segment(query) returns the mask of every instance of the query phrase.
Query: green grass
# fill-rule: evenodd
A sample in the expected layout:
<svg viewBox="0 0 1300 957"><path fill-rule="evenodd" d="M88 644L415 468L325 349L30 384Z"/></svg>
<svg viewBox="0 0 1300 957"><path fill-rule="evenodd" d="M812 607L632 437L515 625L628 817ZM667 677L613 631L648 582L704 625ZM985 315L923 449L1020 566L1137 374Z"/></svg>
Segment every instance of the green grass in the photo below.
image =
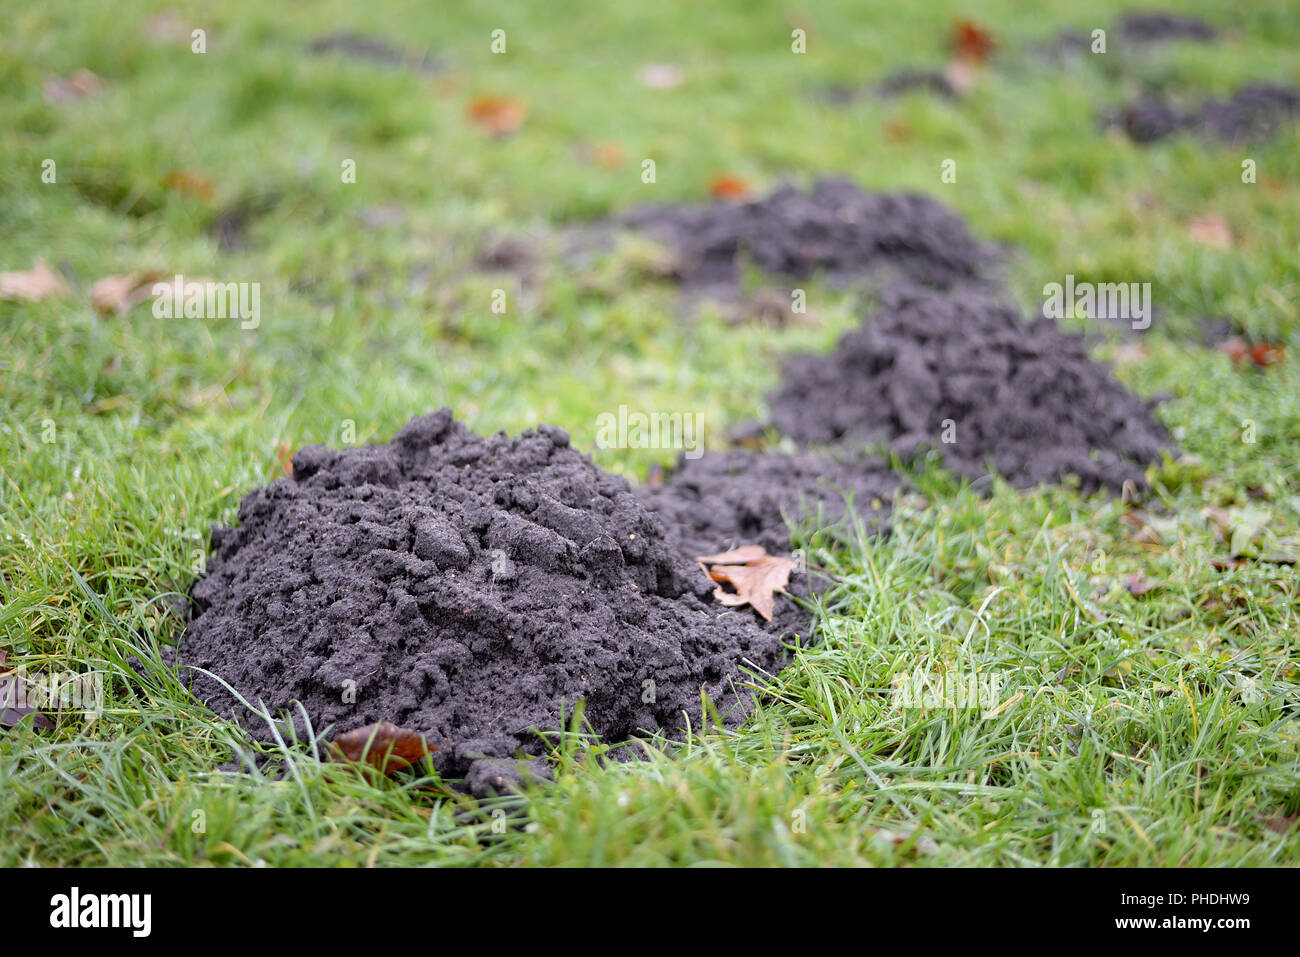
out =
<svg viewBox="0 0 1300 957"><path fill-rule="evenodd" d="M1300 139L1294 129L1249 151L1182 138L1144 150L1098 129L1095 116L1147 84L1214 95L1257 77L1299 83L1300 20L1286 3L1185 5L1229 30L1222 44L1171 46L1048 68L1025 51L1065 27L1111 26L1122 3L1086 16L1062 1L1031 17L1009 0L910 6L829 4L799 14L778 3L576 4L568 12L506 4L333 6L332 16L236 2L209 16L181 5L182 40L152 44L141 27L164 3L91 7L57 0L14 13L0 38L0 270L25 269L42 257L70 277L68 297L0 307L0 647L29 670L101 673L105 710L94 722L65 713L56 732L0 731L0 864L866 864L1253 865L1297 862L1300 826L1279 835L1264 822L1300 812L1300 602L1294 565L1265 562L1300 543L1300 375L1294 362L1257 372L1198 345L1202 316L1229 316L1252 334L1300 348ZM591 449L599 413L618 407L705 411L710 437L760 412L782 353L828 346L857 319L852 302L812 283L809 322L780 329L689 314L672 290L645 277L639 248L576 267L543 255L529 281L468 269L481 237L549 227L646 202L700 199L721 173L740 174L756 186L841 172L872 188L925 190L963 213L980 236L1009 244L1008 284L1028 307L1061 276L1151 282L1161 317L1137 358L1111 343L1122 380L1144 396L1168 395L1159 412L1187 456L1152 471L1156 491L1137 528L1121 503L1060 488L975 494L932 468L898 509L890 539L803 537L813 559L841 578L793 664L777 677L753 676L771 697L744 729L654 745L647 761L616 763L576 730L555 740L556 783L479 807L423 778L379 779L287 748L270 764L191 696L164 663L182 625L170 599L202 572L208 527L232 519L241 496L278 475L277 446L340 441L349 421L361 442L386 440L410 415L447 404L479 431L558 422ZM102 318L87 303L97 277L143 268L262 284L262 324L153 318L148 308ZM948 24L965 16L991 27L1003 47L998 63L960 105L918 96L831 110L806 95L818 85L873 82L897 66L942 64ZM894 682L917 667L930 674L998 676L1002 709L901 708ZM314 36L351 28L447 61L432 77L301 53ZM486 93L526 99L531 114L513 138L488 140L465 117L467 102ZM223 208L273 198L240 250L221 252L207 229ZM82 66L106 79L102 95L56 106L42 100L42 81ZM1210 212L1226 218L1236 239L1229 251L1197 246L1186 224ZM649 60L681 64L687 82L678 90L644 90L634 70ZM602 449L597 462L636 477L672 453ZM215 184L210 201L164 188L169 170L199 171ZM613 170L580 159L590 143L618 143L627 160ZM404 207L400 225L363 227L360 211L387 202ZM189 53L190 18L208 29L208 54ZM489 53L490 30L507 29L508 54ZM793 27L808 29L808 54L789 52ZM640 183L641 158L656 159L658 183ZM58 183L40 183L42 159L56 159ZM958 161L957 184L939 182L944 158ZM1257 185L1239 179L1246 155L1259 165ZM1136 597L1124 585L1133 574L1157 587ZM505 315L490 311L492 289L509 292ZM1234 534L1248 561L1224 567ZM346 158L357 160L357 183L339 182Z"/></svg>

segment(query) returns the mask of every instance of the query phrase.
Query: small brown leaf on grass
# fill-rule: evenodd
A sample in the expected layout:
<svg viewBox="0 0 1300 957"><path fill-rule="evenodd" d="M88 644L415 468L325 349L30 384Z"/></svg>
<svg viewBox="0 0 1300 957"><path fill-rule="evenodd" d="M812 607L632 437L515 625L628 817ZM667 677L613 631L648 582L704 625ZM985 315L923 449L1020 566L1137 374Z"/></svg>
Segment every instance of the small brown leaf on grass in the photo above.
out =
<svg viewBox="0 0 1300 957"><path fill-rule="evenodd" d="M12 301L40 301L52 295L65 292L67 288L61 276L55 272L39 259L29 271L0 272L0 299Z"/></svg>
<svg viewBox="0 0 1300 957"><path fill-rule="evenodd" d="M1135 573L1125 578L1125 586L1129 593L1135 597L1139 597L1153 590L1157 586L1146 578L1140 573Z"/></svg>
<svg viewBox="0 0 1300 957"><path fill-rule="evenodd" d="M1283 814L1278 814L1268 817L1264 817L1260 819L1265 828L1277 834L1286 834L1300 819L1300 814L1285 815Z"/></svg>
<svg viewBox="0 0 1300 957"><path fill-rule="evenodd" d="M764 546L751 545L741 547L728 551L705 556L697 556L696 560L702 563L733 564L743 564L760 560L768 555Z"/></svg>
<svg viewBox="0 0 1300 957"><path fill-rule="evenodd" d="M153 284L162 278L162 274L155 271L139 271L126 274L104 277L93 284L90 295L92 306L100 313L106 315L122 315L150 297Z"/></svg>
<svg viewBox="0 0 1300 957"><path fill-rule="evenodd" d="M294 453L292 446L288 441L278 441L275 447L275 455L281 466L285 475L292 475L293 469L292 464L292 460Z"/></svg>
<svg viewBox="0 0 1300 957"><path fill-rule="evenodd" d="M175 10L166 10L146 20L142 25L142 31L144 35L150 42L158 44L188 42L191 36L180 16Z"/></svg>
<svg viewBox="0 0 1300 957"><path fill-rule="evenodd" d="M1285 360L1285 348L1284 344L1264 343L1248 343L1236 336L1219 343L1218 350L1226 355L1236 364L1248 359L1257 367L1264 368L1279 364Z"/></svg>
<svg viewBox="0 0 1300 957"><path fill-rule="evenodd" d="M425 736L385 721L381 721L340 735L330 742L331 751L335 759L358 763L364 761L387 775L406 768L439 749L430 743Z"/></svg>
<svg viewBox="0 0 1300 957"><path fill-rule="evenodd" d="M1131 540L1138 543L1158 546L1163 543L1162 534L1149 522L1146 513L1136 510L1131 510L1126 512L1120 517L1120 521L1134 529L1130 536Z"/></svg>
<svg viewBox="0 0 1300 957"><path fill-rule="evenodd" d="M45 730L54 729L54 723L45 715L33 708L18 705L20 679L10 671L2 669L8 658L7 652L0 648L0 726L11 728L28 715L32 715L34 727Z"/></svg>
<svg viewBox="0 0 1300 957"><path fill-rule="evenodd" d="M1231 230L1227 222L1221 216L1210 214L1192 220L1188 227L1188 235L1194 241L1202 245L1222 249L1229 249L1233 244L1233 238Z"/></svg>
<svg viewBox="0 0 1300 957"><path fill-rule="evenodd" d="M953 50L959 59L972 63L985 63L996 46L996 44L990 32L969 20L961 20L955 24L952 39Z"/></svg>
<svg viewBox="0 0 1300 957"><path fill-rule="evenodd" d="M606 141L593 143L580 143L575 149L576 154L581 161L597 165L604 169L612 170L622 166L626 159L626 152L623 147L616 143Z"/></svg>
<svg viewBox="0 0 1300 957"><path fill-rule="evenodd" d="M75 71L67 77L52 77L46 80L44 86L44 96L47 102L55 104L76 100L101 90L105 82L96 74L84 68Z"/></svg>
<svg viewBox="0 0 1300 957"><path fill-rule="evenodd" d="M908 825L903 825L894 829L878 829L874 831L874 837L889 846L900 847L914 841L912 845L917 851L927 855L932 855L938 853L939 847L932 837L923 833L918 833L915 827Z"/></svg>
<svg viewBox="0 0 1300 957"><path fill-rule="evenodd" d="M480 96L469 102L468 113L470 119L483 131L494 136L503 136L513 132L521 126L529 110L523 102L508 97Z"/></svg>
<svg viewBox="0 0 1300 957"><path fill-rule="evenodd" d="M716 177L710 185L710 193L714 198L726 200L741 200L750 194L750 188L747 182L739 176L726 174Z"/></svg>
<svg viewBox="0 0 1300 957"><path fill-rule="evenodd" d="M776 592L784 590L797 563L793 558L768 555L762 546L744 546L730 551L697 558L713 581L732 585L736 591L728 592L719 586L713 594L720 603L729 607L738 607L748 604L766 620L771 621L774 613Z"/></svg>
<svg viewBox="0 0 1300 957"><path fill-rule="evenodd" d="M162 182L165 188L178 192L197 197L203 200L211 200L215 192L215 184L209 177L202 173L185 170L173 170L164 175Z"/></svg>

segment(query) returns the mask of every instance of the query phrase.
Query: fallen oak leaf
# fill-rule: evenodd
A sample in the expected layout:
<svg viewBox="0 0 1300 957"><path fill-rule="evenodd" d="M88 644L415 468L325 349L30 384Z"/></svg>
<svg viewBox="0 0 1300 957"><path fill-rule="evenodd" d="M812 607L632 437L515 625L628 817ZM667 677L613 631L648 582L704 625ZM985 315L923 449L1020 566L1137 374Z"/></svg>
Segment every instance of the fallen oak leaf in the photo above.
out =
<svg viewBox="0 0 1300 957"><path fill-rule="evenodd" d="M744 179L735 175L720 175L713 180L710 187L710 193L714 198L726 200L739 200L749 195L750 187Z"/></svg>
<svg viewBox="0 0 1300 957"><path fill-rule="evenodd" d="M162 278L162 273L155 271L138 271L125 274L108 276L96 281L92 286L90 296L92 306L103 315L122 315L152 296L152 286Z"/></svg>
<svg viewBox="0 0 1300 957"><path fill-rule="evenodd" d="M1282 362L1285 357L1285 346L1281 344L1263 343L1256 343L1250 346L1249 355L1253 362L1260 367L1268 367Z"/></svg>
<svg viewBox="0 0 1300 957"><path fill-rule="evenodd" d="M32 269L25 271L0 272L0 299L12 301L40 301L52 295L65 292L67 287L61 276L48 266L41 260L37 260Z"/></svg>
<svg viewBox="0 0 1300 957"><path fill-rule="evenodd" d="M211 178L202 173L185 170L173 170L164 175L162 182L164 187L170 190L198 197L204 200L211 200L215 192L215 185Z"/></svg>
<svg viewBox="0 0 1300 957"><path fill-rule="evenodd" d="M1125 586L1130 595L1135 597L1139 597L1153 590L1157 586L1140 573L1135 573L1125 578Z"/></svg>
<svg viewBox="0 0 1300 957"><path fill-rule="evenodd" d="M985 63L996 46L992 33L969 20L961 20L954 25L952 44L954 52L960 59L973 63Z"/></svg>
<svg viewBox="0 0 1300 957"><path fill-rule="evenodd" d="M1257 367L1264 368L1281 363L1285 358L1285 346L1281 344L1259 342L1250 344L1238 337L1232 337L1217 345L1217 350L1227 355L1235 365L1249 358Z"/></svg>
<svg viewBox="0 0 1300 957"><path fill-rule="evenodd" d="M277 459L280 463L284 473L287 476L292 475L293 471L292 462L294 452L291 444L287 441L282 440L276 444L274 452Z"/></svg>
<svg viewBox="0 0 1300 957"><path fill-rule="evenodd" d="M1233 244L1233 236L1230 227L1224 218L1216 214L1210 214L1193 219L1188 225L1188 235L1192 240L1202 245L1220 249L1229 249Z"/></svg>
<svg viewBox="0 0 1300 957"><path fill-rule="evenodd" d="M593 143L580 143L575 148L575 152L579 159L588 163L593 163L605 169L616 169L624 163L626 158L626 151L616 143L606 141Z"/></svg>
<svg viewBox="0 0 1300 957"><path fill-rule="evenodd" d="M479 128L493 136L502 136L513 132L521 126L527 115L528 107L520 101L508 97L480 96L471 101L468 108L468 116Z"/></svg>
<svg viewBox="0 0 1300 957"><path fill-rule="evenodd" d="M754 545L749 545L723 552L705 556L697 556L696 561L708 564L744 564L762 559L768 555L764 546Z"/></svg>
<svg viewBox="0 0 1300 957"><path fill-rule="evenodd" d="M729 584L736 590L730 593L719 586L713 596L722 604L729 607L740 607L748 604L766 620L771 622L775 608L775 592L785 591L790 575L798 565L794 558L768 555L762 546L744 546L737 549L701 558L702 564L723 559L723 563L711 564L705 570L712 580L720 584Z"/></svg>
<svg viewBox="0 0 1300 957"><path fill-rule="evenodd" d="M873 836L888 846L899 847L910 845L920 852L929 855L937 854L940 848L934 839L910 825L903 825L895 829L875 829Z"/></svg>
<svg viewBox="0 0 1300 957"><path fill-rule="evenodd" d="M67 102L79 99L103 89L104 83L101 77L89 70L83 68L75 71L67 77L51 77L45 81L43 92L47 102L53 104Z"/></svg>
<svg viewBox="0 0 1300 957"><path fill-rule="evenodd" d="M410 766L438 749L423 735L385 721L381 721L337 736L329 744L330 750L335 759L356 763L365 762L387 775Z"/></svg>
<svg viewBox="0 0 1300 957"><path fill-rule="evenodd" d="M0 670L0 726L7 728L14 726L27 716L32 714L34 727L45 730L54 729L54 723L45 715L35 709L18 703L20 678L10 670ZM8 655L5 650L0 649L0 668L8 661Z"/></svg>
<svg viewBox="0 0 1300 957"><path fill-rule="evenodd" d="M1286 834L1300 819L1300 814L1294 814L1288 815L1279 813L1274 815L1258 818L1264 827L1276 834Z"/></svg>

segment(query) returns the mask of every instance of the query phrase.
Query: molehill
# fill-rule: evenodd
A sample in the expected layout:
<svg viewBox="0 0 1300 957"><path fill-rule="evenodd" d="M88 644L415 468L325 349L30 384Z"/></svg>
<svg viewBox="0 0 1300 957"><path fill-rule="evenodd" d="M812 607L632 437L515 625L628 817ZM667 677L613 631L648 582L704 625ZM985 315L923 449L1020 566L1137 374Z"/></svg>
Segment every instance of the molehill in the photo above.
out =
<svg viewBox="0 0 1300 957"><path fill-rule="evenodd" d="M991 467L1018 487L1056 481L1071 473L1080 477L1082 490L1121 489L1127 481L1143 487L1143 466L1158 459L1168 437L1152 416L1149 405L1123 388L1102 364L1091 361L1081 337L1063 332L1049 319L1028 320L997 295L979 288L944 292L897 284L883 292L878 310L859 328L845 335L830 355L800 355L787 362L780 387L769 397L773 425L789 437L806 444L890 442L892 450L905 459L927 447L939 450L950 469L974 479Z"/></svg>
<svg viewBox="0 0 1300 957"><path fill-rule="evenodd" d="M545 425L516 437L473 435L444 410L413 419L388 444L336 451L314 445L295 454L292 473L243 499L236 528L215 529L209 571L193 588L194 609L179 651L182 662L219 674L249 701L305 733L298 700L319 734L329 725L338 733L385 720L424 734L439 748L433 761L444 776L473 778L496 758L541 754L545 746L534 730L555 731L581 698L594 731L614 742L642 730L674 732L689 714L698 723L701 689L733 716L746 708L731 686L746 661L774 673L785 661L777 628L764 628L750 609L725 610L710 597L714 586L623 479L604 472L573 449L564 431ZM195 671L194 691L215 710L245 722L252 736L267 740L271 731L210 677Z"/></svg>
<svg viewBox="0 0 1300 957"><path fill-rule="evenodd" d="M1136 143L1149 144L1183 132L1212 137L1227 143L1255 142L1269 139L1277 135L1282 126L1300 116L1300 88L1269 83L1255 83L1243 86L1225 99L1207 99L1192 108L1181 108L1162 96L1149 96L1138 100L1103 118L1103 124L1121 129Z"/></svg>
<svg viewBox="0 0 1300 957"><path fill-rule="evenodd" d="M806 193L786 184L763 197L746 202L647 206L623 217L623 224L666 244L675 254L676 277L685 289L724 293L737 287L746 261L766 272L799 278L821 273L829 282L843 284L871 274L886 278L905 277L911 281L942 288L978 278L983 268L997 260L995 250L974 238L961 217L939 202L921 194L865 192L847 178L822 178Z"/></svg>

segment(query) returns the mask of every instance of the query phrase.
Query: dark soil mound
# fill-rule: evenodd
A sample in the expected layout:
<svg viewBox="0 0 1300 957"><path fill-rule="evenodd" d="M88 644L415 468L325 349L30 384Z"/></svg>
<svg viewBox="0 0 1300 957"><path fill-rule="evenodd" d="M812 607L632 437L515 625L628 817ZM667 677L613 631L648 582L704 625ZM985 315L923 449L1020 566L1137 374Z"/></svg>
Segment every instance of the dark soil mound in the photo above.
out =
<svg viewBox="0 0 1300 957"><path fill-rule="evenodd" d="M1227 99L1211 99L1190 110L1181 110L1162 97L1146 97L1103 119L1104 124L1120 127L1135 142L1144 144L1157 141L1182 131L1210 136L1229 143L1272 138L1284 123L1300 115L1300 88L1269 84L1251 84L1240 89Z"/></svg>
<svg viewBox="0 0 1300 957"><path fill-rule="evenodd" d="M937 70L903 68L890 74L873 86L861 85L837 84L815 88L810 95L817 101L833 107L845 107L869 96L888 99L912 92L930 93L950 100L960 99L960 94L944 72Z"/></svg>
<svg viewBox="0 0 1300 957"><path fill-rule="evenodd" d="M824 528L844 519L848 499L859 516L875 529L883 532L888 505L901 483L883 460L874 458L734 450L707 454L695 460L683 458L661 485L637 490L648 508L664 517L671 536L681 542L683 552L691 556L714 553L742 545L760 544L772 554L789 554L791 543L787 523L815 519Z"/></svg>
<svg viewBox="0 0 1300 957"><path fill-rule="evenodd" d="M1145 44L1182 40L1202 42L1213 42L1217 37L1217 32L1213 26L1199 18L1162 12L1135 12L1124 15L1119 21L1118 28L1121 39L1137 44Z"/></svg>
<svg viewBox="0 0 1300 957"><path fill-rule="evenodd" d="M622 222L669 245L676 253L677 277L685 287L735 288L740 282L742 262L747 261L768 272L802 279L820 271L832 282L846 282L877 270L895 271L916 282L941 287L977 277L982 267L996 259L992 250L971 235L961 217L937 201L920 194L866 193L847 179L829 178L819 181L808 194L786 185L753 202L652 206L633 211Z"/></svg>
<svg viewBox="0 0 1300 957"><path fill-rule="evenodd" d="M802 443L891 441L893 449L906 458L927 445L939 449L950 468L971 478L983 475L989 465L1018 487L1054 481L1070 473L1078 476L1087 492L1103 487L1120 489L1127 480L1142 485L1143 465L1158 458L1167 436L1151 416L1149 406L1114 381L1105 367L1089 359L1082 338L1064 333L1049 319L1025 320L1017 310L984 290L964 290L946 294L914 287L895 287L883 295L881 309L860 328L845 335L832 354L799 356L786 365L782 386L769 398L774 426Z"/></svg>
<svg viewBox="0 0 1300 957"><path fill-rule="evenodd" d="M947 99L957 99L960 94L943 71L904 69L888 75L877 87L878 94L884 97L891 97L914 91L933 93Z"/></svg>
<svg viewBox="0 0 1300 957"><path fill-rule="evenodd" d="M325 35L312 42L308 47L308 52L317 55L334 55L391 68L403 68L423 73L436 73L442 69L442 65L430 55L415 56L399 49L376 37L354 32L340 32Z"/></svg>
<svg viewBox="0 0 1300 957"><path fill-rule="evenodd" d="M745 660L775 672L784 661L779 637L747 609L729 613L711 599L712 585L621 478L603 472L571 448L563 430L545 425L515 438L470 434L446 409L412 420L386 445L337 451L318 446L302 450L293 459L293 474L245 497L236 528L215 530L209 572L194 588L195 612L179 650L182 662L216 672L254 704L261 700L277 716L301 701L316 730L348 731L384 719L425 734L440 748L434 760L444 775L464 775L476 759L541 753L542 745L531 729L555 730L581 698L594 730L613 741L639 731L681 728L685 711L698 723L701 687L724 709L739 703L729 687ZM217 682L196 673L194 691L220 714L249 717ZM250 732L265 738L269 730L253 719Z"/></svg>

